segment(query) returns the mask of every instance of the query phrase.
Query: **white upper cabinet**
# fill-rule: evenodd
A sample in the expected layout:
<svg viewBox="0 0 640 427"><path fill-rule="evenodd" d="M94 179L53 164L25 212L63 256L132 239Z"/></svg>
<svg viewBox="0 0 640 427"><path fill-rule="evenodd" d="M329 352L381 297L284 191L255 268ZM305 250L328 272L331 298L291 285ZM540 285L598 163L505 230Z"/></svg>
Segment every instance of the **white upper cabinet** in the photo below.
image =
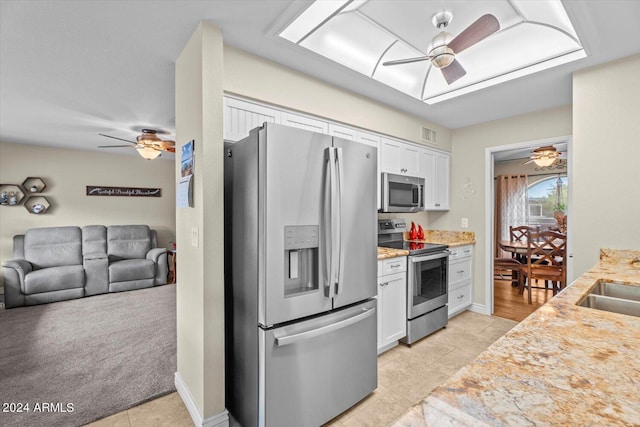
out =
<svg viewBox="0 0 640 427"><path fill-rule="evenodd" d="M376 135L361 131L357 130L355 136L355 141L368 145L376 147L378 149L377 156L377 209L380 210L381 208L381 158L380 137Z"/></svg>
<svg viewBox="0 0 640 427"><path fill-rule="evenodd" d="M224 97L224 140L238 141L248 136L250 131L255 128L263 125L264 122L280 123L279 112L280 111L257 104L233 98Z"/></svg>
<svg viewBox="0 0 640 427"><path fill-rule="evenodd" d="M381 167L381 172L385 172L402 175L415 176L419 176L419 155L420 149L416 146L399 141L382 137L380 145Z"/></svg>
<svg viewBox="0 0 640 427"><path fill-rule="evenodd" d="M281 112L281 118L280 123L284 125L308 130L324 134L329 134L329 126L328 122L316 119L309 117L287 112Z"/></svg>
<svg viewBox="0 0 640 427"><path fill-rule="evenodd" d="M353 128L337 125L329 122L328 127L328 131L329 135L339 137L345 139L352 140L356 140L357 130Z"/></svg>
<svg viewBox="0 0 640 427"><path fill-rule="evenodd" d="M450 154L425 149L420 152L419 176L425 177L425 210L449 210Z"/></svg>
<svg viewBox="0 0 640 427"><path fill-rule="evenodd" d="M449 210L450 155L446 153L361 130L357 128L311 117L282 109L273 108L262 104L225 95L224 100L224 140L237 141L246 137L252 129L262 126L265 121L304 129L366 144L378 148L377 164L378 168L377 181L377 208L381 209L381 173L386 172L401 175L425 177L425 210Z"/></svg>

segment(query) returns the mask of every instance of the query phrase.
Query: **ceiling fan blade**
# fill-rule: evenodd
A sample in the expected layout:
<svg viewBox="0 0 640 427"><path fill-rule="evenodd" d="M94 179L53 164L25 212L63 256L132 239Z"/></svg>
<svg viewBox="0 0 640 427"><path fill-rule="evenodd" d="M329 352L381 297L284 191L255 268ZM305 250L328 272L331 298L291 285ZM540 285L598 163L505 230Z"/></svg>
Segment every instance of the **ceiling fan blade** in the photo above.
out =
<svg viewBox="0 0 640 427"><path fill-rule="evenodd" d="M496 32L500 29L500 25L496 17L490 14L487 14L482 16L463 31L451 41L448 45L456 54L461 52Z"/></svg>
<svg viewBox="0 0 640 427"><path fill-rule="evenodd" d="M535 159L531 159L527 161L522 164L525 165L531 163L535 161Z"/></svg>
<svg viewBox="0 0 640 427"><path fill-rule="evenodd" d="M449 85L456 81L467 73L457 59L455 59L446 67L441 69L443 76Z"/></svg>
<svg viewBox="0 0 640 427"><path fill-rule="evenodd" d="M382 64L384 66L396 65L410 63L428 60L432 59L431 58L431 56L423 56L421 57L409 58L397 60L387 61Z"/></svg>
<svg viewBox="0 0 640 427"><path fill-rule="evenodd" d="M137 143L132 141L121 138L115 137L108 135L100 133L98 134L105 137L106 137L123 141L136 145L137 145Z"/></svg>
<svg viewBox="0 0 640 427"><path fill-rule="evenodd" d="M98 148L121 148L119 147L134 148L130 145L104 145L102 146L98 146Z"/></svg>
<svg viewBox="0 0 640 427"><path fill-rule="evenodd" d="M161 141L157 143L158 146L161 150L175 152L175 150L174 145L175 147L175 143L174 141L170 141L166 140L168 141Z"/></svg>

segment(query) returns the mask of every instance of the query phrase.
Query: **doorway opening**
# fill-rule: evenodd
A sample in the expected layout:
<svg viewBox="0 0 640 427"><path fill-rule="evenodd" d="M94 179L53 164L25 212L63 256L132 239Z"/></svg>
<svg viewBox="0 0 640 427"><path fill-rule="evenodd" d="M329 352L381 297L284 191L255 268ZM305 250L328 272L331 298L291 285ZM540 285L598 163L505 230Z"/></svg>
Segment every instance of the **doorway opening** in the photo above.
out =
<svg viewBox="0 0 640 427"><path fill-rule="evenodd" d="M522 320L554 296L552 288L546 289L543 283L532 285L532 303L528 304L527 291L522 293L508 270L494 276L494 260L498 258L516 257L516 254L503 251L498 243L502 239L509 239L508 225L519 226L527 226L537 230L554 229L563 224L563 231L567 236L567 277L571 277L571 177L572 173L571 156L571 136L533 141L487 148L485 153L486 169L486 233L487 273L485 293L490 304L490 314L518 321ZM563 157L550 166L540 166L530 160L534 149L550 145L556 147ZM503 205L504 190L506 186L502 180L518 177L517 184L508 184L509 191L513 191L514 185L520 186L520 193L512 197L512 203L517 204L515 208ZM498 183L503 186L498 205L496 193Z"/></svg>

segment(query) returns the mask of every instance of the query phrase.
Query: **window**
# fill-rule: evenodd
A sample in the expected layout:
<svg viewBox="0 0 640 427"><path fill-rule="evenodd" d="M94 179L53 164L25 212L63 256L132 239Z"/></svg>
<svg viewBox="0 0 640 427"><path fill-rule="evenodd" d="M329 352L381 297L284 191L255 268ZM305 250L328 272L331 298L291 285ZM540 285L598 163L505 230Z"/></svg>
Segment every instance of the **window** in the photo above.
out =
<svg viewBox="0 0 640 427"><path fill-rule="evenodd" d="M556 221L554 217L554 212L558 210L565 211L567 204L567 175L560 175L562 176L549 177L529 185L527 197L527 203L529 215L529 226L539 225L543 227L551 225L555 225Z"/></svg>

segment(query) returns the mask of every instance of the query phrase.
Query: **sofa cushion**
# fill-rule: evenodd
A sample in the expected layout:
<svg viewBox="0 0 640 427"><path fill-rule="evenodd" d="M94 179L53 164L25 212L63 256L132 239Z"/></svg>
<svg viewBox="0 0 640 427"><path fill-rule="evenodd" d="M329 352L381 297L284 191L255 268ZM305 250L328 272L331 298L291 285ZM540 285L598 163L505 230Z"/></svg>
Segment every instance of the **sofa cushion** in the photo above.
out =
<svg viewBox="0 0 640 427"><path fill-rule="evenodd" d="M81 231L79 227L50 227L48 228L33 228L26 231L24 239L24 251L25 259L34 265L34 270L44 268L57 266L82 265L82 242Z"/></svg>
<svg viewBox="0 0 640 427"><path fill-rule="evenodd" d="M143 259L131 259L127 260L117 261L109 265L109 283L146 279L153 279L155 276L155 264L153 260Z"/></svg>
<svg viewBox="0 0 640 427"><path fill-rule="evenodd" d="M133 259L144 259L147 253L151 248L151 240L149 227L145 225L129 225L125 226L111 226L107 227L107 252L110 260Z"/></svg>
<svg viewBox="0 0 640 427"><path fill-rule="evenodd" d="M26 275L24 283L24 294L32 294L69 289L80 288L84 288L84 270L82 265L72 265L68 266L61 266L42 269L34 271Z"/></svg>

